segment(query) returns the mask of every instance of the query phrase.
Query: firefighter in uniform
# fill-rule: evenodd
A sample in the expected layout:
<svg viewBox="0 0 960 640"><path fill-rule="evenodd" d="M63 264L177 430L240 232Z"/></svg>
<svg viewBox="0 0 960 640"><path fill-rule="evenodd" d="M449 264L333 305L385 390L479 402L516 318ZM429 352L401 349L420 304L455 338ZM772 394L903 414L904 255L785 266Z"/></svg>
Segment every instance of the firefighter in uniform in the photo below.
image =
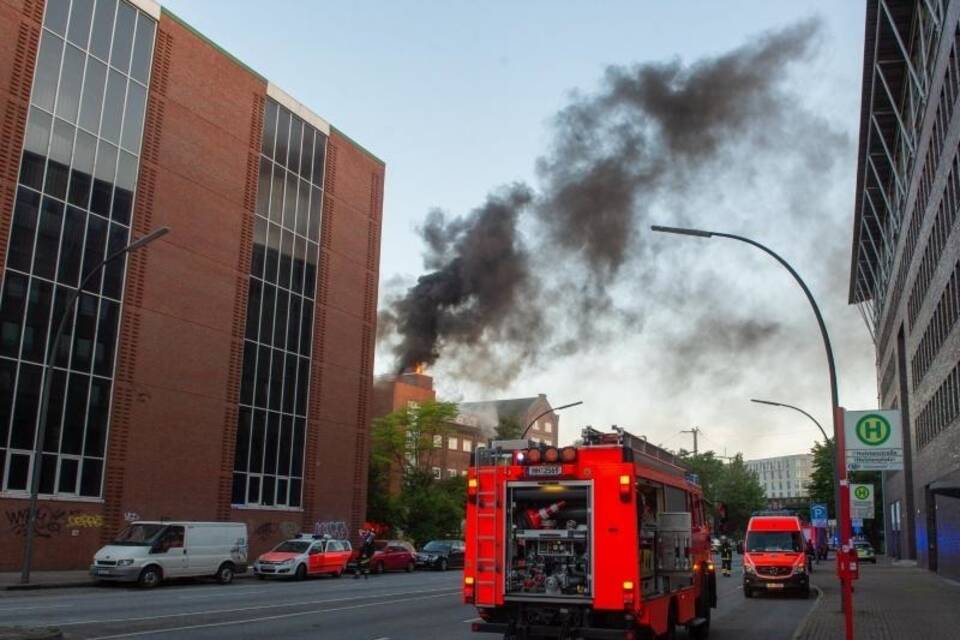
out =
<svg viewBox="0 0 960 640"><path fill-rule="evenodd" d="M365 529L359 531L361 546L360 553L355 571L354 578L358 579L362 572L364 579L367 579L370 573L370 564L375 551L375 537L373 531Z"/></svg>
<svg viewBox="0 0 960 640"><path fill-rule="evenodd" d="M731 542L727 536L723 536L721 539L720 552L722 563L722 572L725 577L731 577L733 547Z"/></svg>

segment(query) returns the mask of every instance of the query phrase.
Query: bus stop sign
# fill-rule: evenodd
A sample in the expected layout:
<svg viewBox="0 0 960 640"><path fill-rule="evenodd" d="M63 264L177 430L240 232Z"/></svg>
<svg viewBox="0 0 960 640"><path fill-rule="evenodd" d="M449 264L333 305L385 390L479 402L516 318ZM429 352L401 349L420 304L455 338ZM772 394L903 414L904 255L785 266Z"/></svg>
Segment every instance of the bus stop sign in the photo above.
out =
<svg viewBox="0 0 960 640"><path fill-rule="evenodd" d="M881 411L847 411L844 420L844 428L847 470L890 471L903 469L903 443L901 413L899 410L885 410Z"/></svg>

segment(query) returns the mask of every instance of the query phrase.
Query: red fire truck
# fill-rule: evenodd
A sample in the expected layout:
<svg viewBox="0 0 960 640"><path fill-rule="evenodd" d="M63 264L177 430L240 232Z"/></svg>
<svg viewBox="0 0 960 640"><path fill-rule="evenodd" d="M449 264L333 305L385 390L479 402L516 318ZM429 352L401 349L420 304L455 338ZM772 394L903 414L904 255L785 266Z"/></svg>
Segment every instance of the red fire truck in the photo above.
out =
<svg viewBox="0 0 960 640"><path fill-rule="evenodd" d="M553 448L521 441L496 441L477 451L468 476L463 601L476 606L480 620L472 625L473 631L502 634L503 638L673 638L678 625L686 626L692 639L708 638L711 608L716 606L716 581L702 489L677 457L619 429L606 434L587 427L576 447Z"/></svg>

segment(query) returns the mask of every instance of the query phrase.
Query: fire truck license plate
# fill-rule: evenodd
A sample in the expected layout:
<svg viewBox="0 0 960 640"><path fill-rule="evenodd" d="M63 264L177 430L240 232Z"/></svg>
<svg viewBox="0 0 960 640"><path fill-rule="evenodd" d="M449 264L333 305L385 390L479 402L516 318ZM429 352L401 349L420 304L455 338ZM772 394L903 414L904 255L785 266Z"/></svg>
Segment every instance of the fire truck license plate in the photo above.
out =
<svg viewBox="0 0 960 640"><path fill-rule="evenodd" d="M784 587L785 586L781 583L767 583L766 586L767 589L783 589Z"/></svg>
<svg viewBox="0 0 960 640"><path fill-rule="evenodd" d="M531 466L527 468L527 475L533 477L549 477L562 475L562 467L559 465L541 465L539 466Z"/></svg>

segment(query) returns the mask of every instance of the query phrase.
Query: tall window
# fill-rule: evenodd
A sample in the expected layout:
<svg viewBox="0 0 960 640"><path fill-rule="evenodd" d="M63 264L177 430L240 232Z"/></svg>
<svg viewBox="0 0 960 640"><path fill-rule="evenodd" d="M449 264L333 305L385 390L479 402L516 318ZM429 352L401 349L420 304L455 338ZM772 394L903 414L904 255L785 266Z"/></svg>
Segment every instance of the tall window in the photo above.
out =
<svg viewBox="0 0 960 640"><path fill-rule="evenodd" d="M5 493L26 492L32 472L44 359L50 336L62 313L66 297L105 255L128 244L156 23L147 15L119 0L47 0L33 84L0 304L0 482ZM118 329L126 262L119 258L85 288L71 314L53 363L48 422L41 461L40 493L62 497L100 497L101 491Z"/></svg>
<svg viewBox="0 0 960 640"><path fill-rule="evenodd" d="M300 507L301 501L315 293L322 206L322 191L326 136L271 99L266 100L255 221L254 247L251 266L232 498L233 504L287 507Z"/></svg>

